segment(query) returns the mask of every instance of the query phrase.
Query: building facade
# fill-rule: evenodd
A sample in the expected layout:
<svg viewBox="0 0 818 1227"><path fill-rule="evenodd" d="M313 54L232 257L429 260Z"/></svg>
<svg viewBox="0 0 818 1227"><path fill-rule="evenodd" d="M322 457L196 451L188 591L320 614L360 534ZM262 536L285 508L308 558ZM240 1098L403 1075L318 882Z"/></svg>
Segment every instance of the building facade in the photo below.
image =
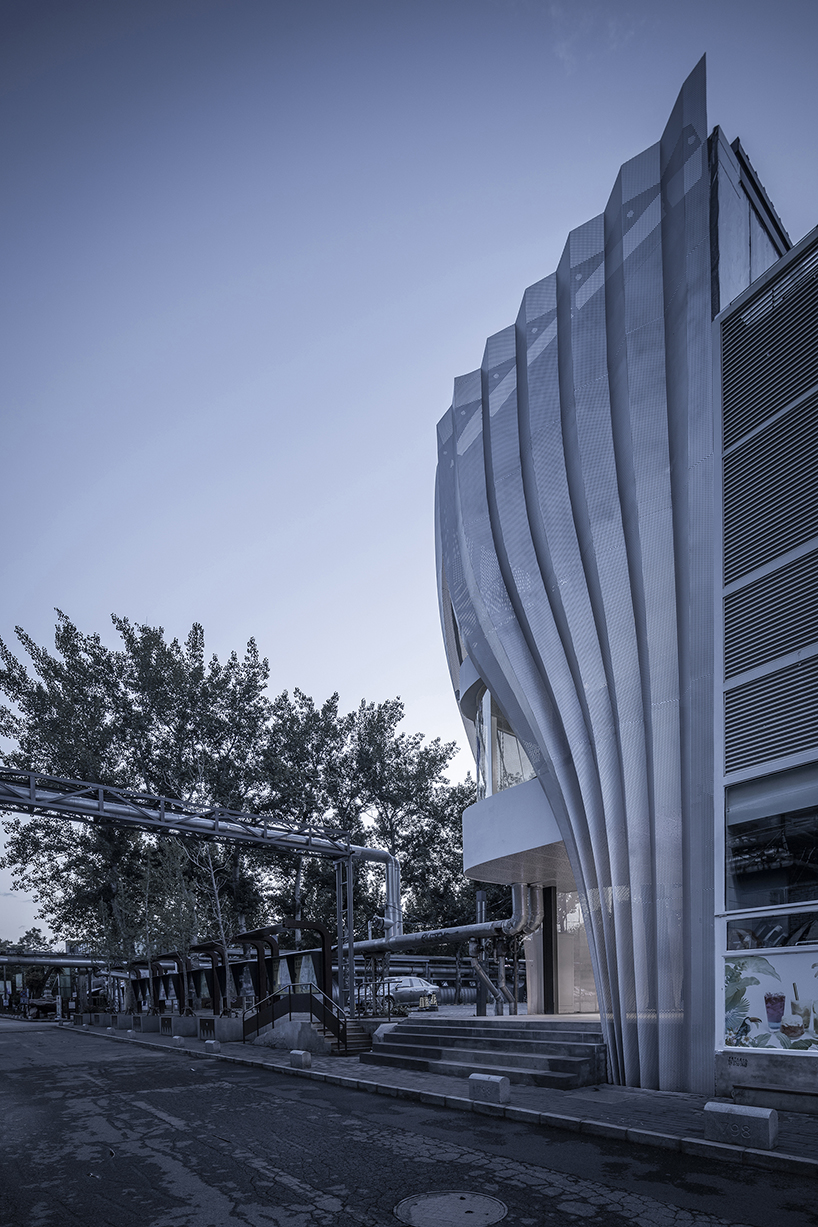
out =
<svg viewBox="0 0 818 1227"><path fill-rule="evenodd" d="M479 801L464 814L464 868L479 881L541 883L547 894L545 937L529 940L526 955L534 1009L568 1012L600 1009L614 1082L672 1090L713 1091L714 1056L737 1038L725 1032L724 967L735 985L750 974L728 960L737 938L726 913L735 905L745 918L758 902L726 880L725 796L731 813L749 795L750 781L793 766L799 788L818 758L818 719L805 713L817 686L803 654L815 649L815 625L794 614L792 642L780 620L780 638L742 657L743 628L785 588L795 609L818 529L787 492L816 465L805 444L782 483L763 548L753 552L767 470L756 456L773 430L784 431L791 393L815 426L808 371L794 381L777 346L781 394L762 394L753 382L751 342L733 321L746 299L745 315L804 255L795 251L740 145L707 126L704 60L684 84L660 141L622 167L604 212L571 233L556 272L527 289L516 322L487 340L481 369L456 379L452 406L439 424L436 529L441 618L452 683L476 759ZM791 744L792 720L782 715L774 747L747 732L748 711L764 724L788 684L804 726ZM815 314L800 322L806 348L815 347ZM722 672L728 640L733 653L726 690ZM757 409L743 408L751 384L761 398ZM780 895L788 916L806 905ZM755 486L741 477L753 456ZM722 479L721 400L726 421Z"/></svg>

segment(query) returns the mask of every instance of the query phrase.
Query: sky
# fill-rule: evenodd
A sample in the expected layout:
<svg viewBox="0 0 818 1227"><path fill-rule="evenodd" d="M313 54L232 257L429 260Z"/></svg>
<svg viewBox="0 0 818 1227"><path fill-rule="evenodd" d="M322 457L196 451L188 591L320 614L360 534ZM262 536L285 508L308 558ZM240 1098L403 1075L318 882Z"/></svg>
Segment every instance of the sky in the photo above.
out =
<svg viewBox="0 0 818 1227"><path fill-rule="evenodd" d="M0 0L0 262L0 457L0 638L13 646L18 624L41 643L53 643L55 607L114 646L112 612L183 638L194 621L204 624L207 648L222 657L254 637L271 666L271 694L298 686L319 701L338 690L343 709L400 695L406 706L405 728L460 743L451 778L463 778L471 764L448 677L438 622L433 533L435 425L450 403L453 377L480 366L485 338L514 320L524 288L554 270L569 230L602 211L621 163L658 140L679 88L702 54L707 54L709 122L741 140L794 242L818 222L818 94L813 83L818 10L814 0L574 0ZM0 937L16 938L34 922L35 905L0 872Z"/></svg>

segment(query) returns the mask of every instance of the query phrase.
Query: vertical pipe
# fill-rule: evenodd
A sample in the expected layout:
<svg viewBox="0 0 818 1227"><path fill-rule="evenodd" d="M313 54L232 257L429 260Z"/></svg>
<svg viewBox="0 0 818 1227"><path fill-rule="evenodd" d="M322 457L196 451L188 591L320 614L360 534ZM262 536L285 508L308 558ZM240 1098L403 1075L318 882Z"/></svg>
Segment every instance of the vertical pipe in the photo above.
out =
<svg viewBox="0 0 818 1227"><path fill-rule="evenodd" d="M335 862L336 876L336 909L337 931L337 966L338 988L338 1004L343 1010L344 1004L344 993L345 967L343 955L344 939L343 910L343 862L339 860Z"/></svg>
<svg viewBox="0 0 818 1227"><path fill-rule="evenodd" d="M348 960L347 981L349 1000L349 1015L354 1018L356 1014L355 999L354 931L353 888L354 877L351 858L347 863L347 888L346 895Z"/></svg>
<svg viewBox="0 0 818 1227"><path fill-rule="evenodd" d="M542 929L544 996L544 1013L549 1014L559 1014L558 948L557 937L557 912L556 887L543 887L544 911Z"/></svg>

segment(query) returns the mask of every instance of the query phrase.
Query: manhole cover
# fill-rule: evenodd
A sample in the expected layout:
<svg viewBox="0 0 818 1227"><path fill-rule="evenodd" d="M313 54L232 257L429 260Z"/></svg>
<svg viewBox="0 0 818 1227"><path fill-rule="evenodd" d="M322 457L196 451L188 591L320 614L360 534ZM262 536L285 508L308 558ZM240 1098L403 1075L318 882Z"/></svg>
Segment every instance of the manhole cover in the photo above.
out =
<svg viewBox="0 0 818 1227"><path fill-rule="evenodd" d="M394 1214L401 1222L417 1227L432 1225L436 1227L459 1227L466 1225L493 1224L503 1219L507 1213L507 1207L499 1200L489 1196L465 1192L438 1192L414 1195L401 1201L394 1209Z"/></svg>

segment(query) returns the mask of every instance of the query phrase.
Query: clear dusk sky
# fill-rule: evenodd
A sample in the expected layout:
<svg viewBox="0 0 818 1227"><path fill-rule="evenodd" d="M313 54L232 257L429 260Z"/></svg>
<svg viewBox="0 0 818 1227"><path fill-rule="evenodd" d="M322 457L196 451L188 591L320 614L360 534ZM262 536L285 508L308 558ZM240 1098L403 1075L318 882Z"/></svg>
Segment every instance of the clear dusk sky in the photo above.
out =
<svg viewBox="0 0 818 1227"><path fill-rule="evenodd" d="M818 222L818 90L815 83L818 16L815 0L564 0L1 0L0 5L0 143L2 223L0 636L12 644L17 623L45 643L53 638L54 606L112 643L111 611L184 637L193 621L204 623L208 648L222 656L254 636L271 666L271 693L299 686L320 701L338 689L343 708L400 694L407 707L406 729L464 742L444 660L436 605L433 532L435 424L449 404L453 377L479 366L485 337L513 321L525 286L554 270L568 231L602 210L620 164L658 139L682 81L704 52L708 57L709 121L741 139L794 241ZM0 936L15 938L34 921L34 903L10 892L8 874L0 875ZM471 756L459 754L452 777L468 772Z"/></svg>

